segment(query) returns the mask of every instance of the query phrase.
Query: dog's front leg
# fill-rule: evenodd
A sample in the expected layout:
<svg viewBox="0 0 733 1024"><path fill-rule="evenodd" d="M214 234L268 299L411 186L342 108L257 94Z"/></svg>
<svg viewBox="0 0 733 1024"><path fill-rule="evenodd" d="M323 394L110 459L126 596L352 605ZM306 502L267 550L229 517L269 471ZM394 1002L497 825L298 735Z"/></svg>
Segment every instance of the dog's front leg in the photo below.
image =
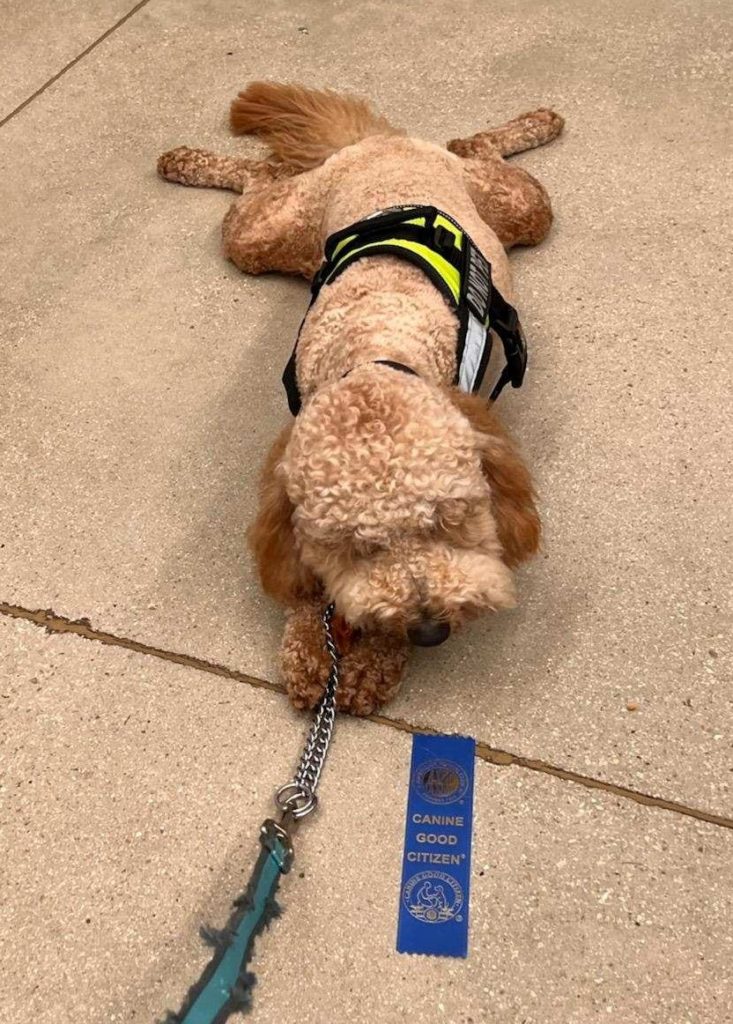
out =
<svg viewBox="0 0 733 1024"><path fill-rule="evenodd" d="M339 666L340 683L337 693L337 705L340 710L361 716L371 714L395 696L401 683L407 656L407 642L385 634L354 631L342 626L336 616L334 633L341 655ZM288 695L294 706L301 709L313 707L322 695L330 668L330 660L326 650L322 620L322 604L310 601L292 609L288 613L281 654L281 665Z"/></svg>

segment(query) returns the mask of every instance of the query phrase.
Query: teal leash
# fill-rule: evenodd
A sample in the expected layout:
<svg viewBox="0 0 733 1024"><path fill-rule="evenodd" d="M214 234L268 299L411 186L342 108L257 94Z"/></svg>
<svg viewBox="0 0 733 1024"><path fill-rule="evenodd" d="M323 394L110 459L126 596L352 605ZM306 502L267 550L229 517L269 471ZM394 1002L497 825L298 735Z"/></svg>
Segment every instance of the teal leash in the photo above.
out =
<svg viewBox="0 0 733 1024"><path fill-rule="evenodd" d="M278 789L275 798L281 820L265 819L260 830L261 849L246 890L236 901L227 925L222 931L202 930L203 939L215 947L215 953L199 980L189 991L182 1007L177 1013L168 1015L164 1024L223 1024L234 1011L245 1011L250 1008L255 976L248 968L252 957L255 939L281 911L275 898L281 877L289 872L294 858L292 834L299 820L312 812L317 806L316 792L332 735L335 719L335 698L339 680L338 665L339 655L332 634L333 605L329 605L323 613L325 640L331 663L328 680L314 717L299 764L293 779Z"/></svg>

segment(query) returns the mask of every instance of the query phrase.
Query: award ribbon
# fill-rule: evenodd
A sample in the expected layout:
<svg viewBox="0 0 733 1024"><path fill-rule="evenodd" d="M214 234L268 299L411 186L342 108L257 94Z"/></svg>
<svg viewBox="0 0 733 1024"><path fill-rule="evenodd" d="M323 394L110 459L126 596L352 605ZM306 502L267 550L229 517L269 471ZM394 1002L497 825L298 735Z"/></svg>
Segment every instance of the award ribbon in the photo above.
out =
<svg viewBox="0 0 733 1024"><path fill-rule="evenodd" d="M475 739L460 736L415 734L413 740L398 920L397 952L463 957L467 955L475 745Z"/></svg>

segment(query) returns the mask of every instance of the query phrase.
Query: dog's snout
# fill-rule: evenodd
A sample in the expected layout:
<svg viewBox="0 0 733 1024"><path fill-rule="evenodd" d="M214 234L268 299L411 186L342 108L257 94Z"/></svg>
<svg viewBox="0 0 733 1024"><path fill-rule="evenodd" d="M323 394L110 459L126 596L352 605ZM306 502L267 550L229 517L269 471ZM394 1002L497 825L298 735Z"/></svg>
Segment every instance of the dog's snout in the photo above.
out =
<svg viewBox="0 0 733 1024"><path fill-rule="evenodd" d="M446 641L450 634L450 626L448 622L428 618L424 618L409 627L407 631L409 640L417 646L430 647L439 645Z"/></svg>

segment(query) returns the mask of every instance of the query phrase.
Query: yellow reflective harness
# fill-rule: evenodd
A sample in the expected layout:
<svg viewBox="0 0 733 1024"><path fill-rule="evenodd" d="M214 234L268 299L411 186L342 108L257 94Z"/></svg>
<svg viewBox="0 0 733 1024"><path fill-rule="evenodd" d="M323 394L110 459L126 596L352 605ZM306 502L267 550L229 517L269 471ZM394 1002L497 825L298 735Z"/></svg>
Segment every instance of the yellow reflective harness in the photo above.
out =
<svg viewBox="0 0 733 1024"><path fill-rule="evenodd" d="M490 401L494 401L508 382L517 389L523 381L527 359L526 343L516 311L492 285L490 264L463 229L450 217L433 206L400 206L379 212L330 236L326 243L324 260L312 283L310 309L324 286L330 285L344 270L358 260L373 255L393 255L404 259L419 267L441 292L459 318L455 385L468 392L477 391L483 382L491 351L491 330L495 331L503 343L506 364L490 395ZM297 343L282 377L291 411L295 416L302 407L296 372ZM413 369L388 360L376 361L413 374Z"/></svg>

